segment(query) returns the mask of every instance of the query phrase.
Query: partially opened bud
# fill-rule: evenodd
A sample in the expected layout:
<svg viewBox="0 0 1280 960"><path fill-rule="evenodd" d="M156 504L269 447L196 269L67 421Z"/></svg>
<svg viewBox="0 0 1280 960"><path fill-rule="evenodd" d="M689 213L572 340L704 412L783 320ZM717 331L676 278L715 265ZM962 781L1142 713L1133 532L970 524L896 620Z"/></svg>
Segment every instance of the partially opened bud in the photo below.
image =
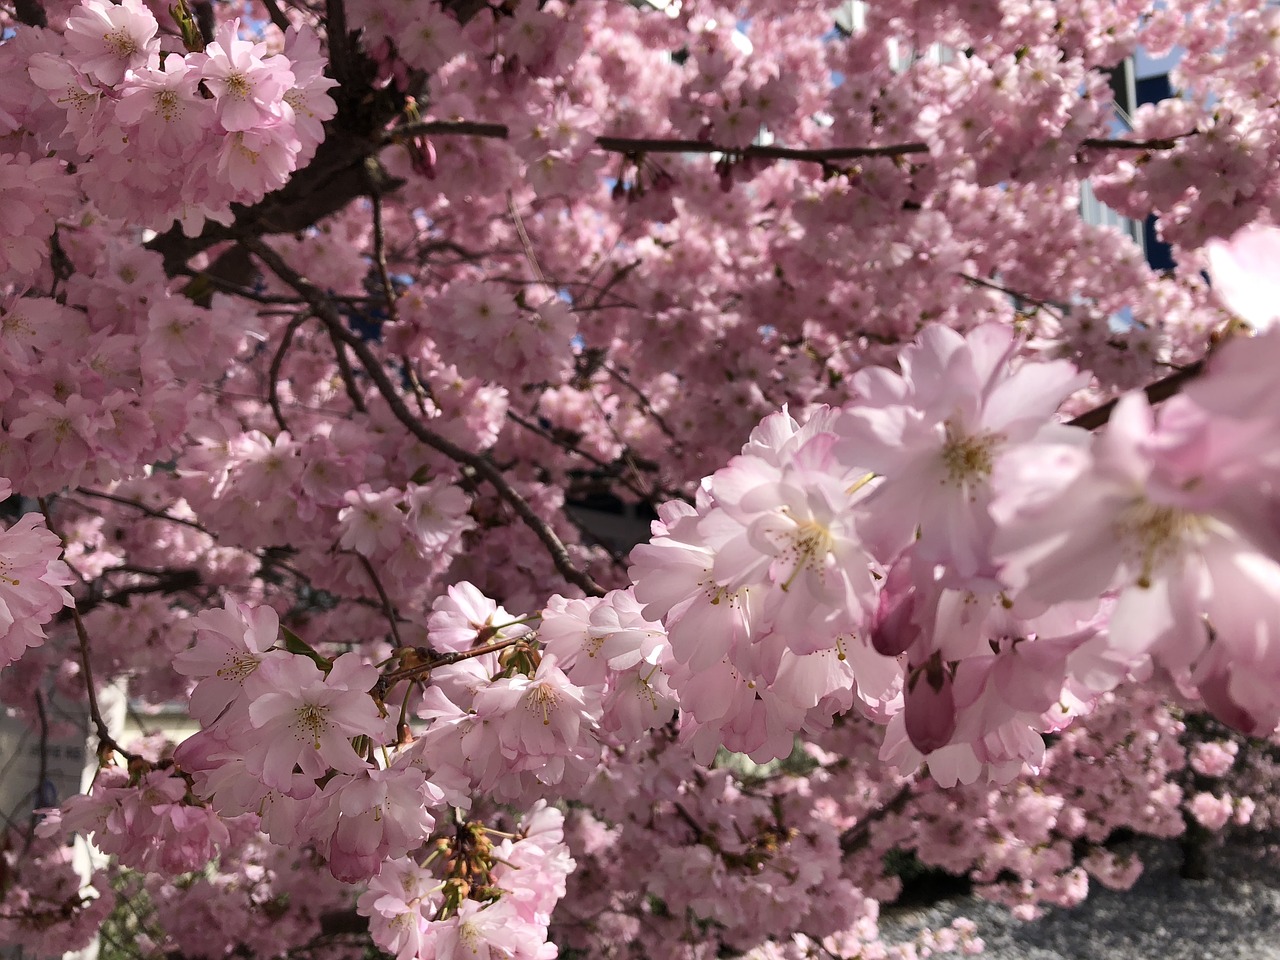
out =
<svg viewBox="0 0 1280 960"><path fill-rule="evenodd" d="M876 652L886 656L896 657L906 651L921 635L921 628L914 622L916 592L911 580L910 561L905 557L894 565L888 574L883 588L878 598L878 608L874 618L871 633L871 643Z"/></svg>
<svg viewBox="0 0 1280 960"><path fill-rule="evenodd" d="M424 137L418 137L408 142L409 153L412 169L429 180L435 180L437 169L437 157L435 149L431 141Z"/></svg>
<svg viewBox="0 0 1280 960"><path fill-rule="evenodd" d="M957 727L952 677L941 661L940 655L935 654L931 660L911 673L905 692L905 726L910 742L923 754L928 754L948 744Z"/></svg>

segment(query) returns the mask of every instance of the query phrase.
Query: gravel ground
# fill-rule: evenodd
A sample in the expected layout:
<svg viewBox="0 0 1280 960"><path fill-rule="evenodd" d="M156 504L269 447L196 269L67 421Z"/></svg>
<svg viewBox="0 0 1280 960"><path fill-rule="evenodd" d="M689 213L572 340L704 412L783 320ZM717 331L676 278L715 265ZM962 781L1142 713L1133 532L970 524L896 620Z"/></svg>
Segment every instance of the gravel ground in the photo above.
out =
<svg viewBox="0 0 1280 960"><path fill-rule="evenodd" d="M968 897L949 901L900 917L884 916L881 926L886 942L904 942L923 926L938 929L960 916L975 921L989 960L1280 960L1280 855L1275 847L1257 848L1234 846L1215 851L1210 880L1186 881L1177 875L1180 861L1176 846L1150 841L1134 848L1142 858L1146 869L1131 891L1116 893L1094 883L1087 901L1074 908L1048 908L1038 921L1020 922L1001 906Z"/></svg>

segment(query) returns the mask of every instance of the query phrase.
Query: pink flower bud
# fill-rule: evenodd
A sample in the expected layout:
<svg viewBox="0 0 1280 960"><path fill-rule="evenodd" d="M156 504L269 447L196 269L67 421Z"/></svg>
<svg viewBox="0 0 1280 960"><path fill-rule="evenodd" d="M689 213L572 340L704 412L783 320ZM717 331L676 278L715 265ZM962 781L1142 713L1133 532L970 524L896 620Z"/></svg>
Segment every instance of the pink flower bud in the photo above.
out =
<svg viewBox="0 0 1280 960"><path fill-rule="evenodd" d="M905 692L905 724L908 737L916 748L926 755L948 744L956 729L957 722L951 674L943 667L939 654L935 654L927 664L912 673Z"/></svg>

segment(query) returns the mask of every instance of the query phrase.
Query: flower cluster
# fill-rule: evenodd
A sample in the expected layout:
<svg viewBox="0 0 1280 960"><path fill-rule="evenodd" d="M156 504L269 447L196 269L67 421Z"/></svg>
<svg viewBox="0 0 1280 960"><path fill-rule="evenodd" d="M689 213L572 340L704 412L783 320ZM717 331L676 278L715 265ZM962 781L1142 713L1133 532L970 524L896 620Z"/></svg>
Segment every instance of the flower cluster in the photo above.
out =
<svg viewBox="0 0 1280 960"><path fill-rule="evenodd" d="M1044 757L1039 732L1059 729L1149 659L1175 676L1185 676L1217 716L1248 732L1268 734L1280 721L1270 690L1278 669L1269 641L1280 551L1267 537L1271 418L1230 400L1266 362L1271 341L1225 347L1204 380L1153 415L1141 393L1125 396L1099 436L1051 421L1056 408L1085 383L1066 362L1023 359L1009 329L982 325L965 336L932 326L899 357L899 372L869 367L852 380L859 398L839 411L815 412L803 426L783 414L767 418L738 457L704 483L696 506L669 507L651 541L633 554L636 595L669 628L686 735L747 752L762 760L785 755L811 710L836 691L853 686L874 709L892 716L883 755L908 769L924 758L939 782L1009 779ZM831 653L852 674L833 683L831 671L802 674L791 666Z"/></svg>
<svg viewBox="0 0 1280 960"><path fill-rule="evenodd" d="M565 880L575 866L563 841L563 814L540 803L516 826L516 833L495 843L482 824L471 822L457 832L457 839L436 849L445 851L447 878L441 883L430 869L409 859L390 861L358 901L361 914L370 917L370 930L377 945L403 960L419 957L503 956L515 960L548 960L558 955L556 946L546 941L552 906L565 894Z"/></svg>
<svg viewBox="0 0 1280 960"><path fill-rule="evenodd" d="M229 839L228 827L206 806L191 801L187 780L170 770L155 769L135 779L118 769L101 771L88 795L72 797L38 827L42 836L68 838L78 833L92 838L97 847L134 869L174 876L198 870L215 857Z"/></svg>
<svg viewBox="0 0 1280 960"><path fill-rule="evenodd" d="M88 696L99 769L91 788L25 831L22 811L0 847L0 936L49 953L83 941L110 907L142 956L342 954L334 929L364 928L398 958L579 956L910 957L978 948L966 924L885 945L876 912L932 869L958 875L1023 916L1137 878L1123 834L1209 840L1278 824L1277 422L1273 220L1280 209L1279 14L1247 0L1078 0L1073 5L889 0L845 8L835 32L829 2L568 3L564 0L179 3L27 0L0 14L0 470L14 490L0 535L0 701L46 745L69 726L50 706ZM106 681L126 687L137 711L187 698L199 732L179 744L124 738L95 694ZM1108 70L1138 49L1180 52L1172 83L1186 95L1120 116ZM1173 244L1174 266L1156 271L1129 232L1082 219L1087 191ZM107 876L82 889L60 843L78 831L112 856ZM627 555L638 519L654 520L651 539ZM53 629L70 594L77 622Z"/></svg>
<svg viewBox="0 0 1280 960"><path fill-rule="evenodd" d="M61 539L47 529L43 516L29 512L0 533L0 668L21 657L26 649L42 644L46 638L43 628L64 606L73 603L72 598L65 588L75 581L67 565L59 558L62 548ZM0 493L7 495L9 490L7 481L0 481Z"/></svg>
<svg viewBox="0 0 1280 960"><path fill-rule="evenodd" d="M265 44L241 39L238 19L222 23L213 42L188 52L163 48L156 19L142 0L113 4L100 0L85 0L68 17L65 34L46 36L44 49L29 54L30 76L52 106L64 112L65 123L46 146L82 172L79 182L100 212L163 229L177 219L188 233L197 233L206 218L229 222L231 203L252 203L284 184L290 173L309 160L323 136L321 122L332 117L337 109L326 91L337 83L324 75L318 40L309 30L291 31L282 53L270 55Z"/></svg>

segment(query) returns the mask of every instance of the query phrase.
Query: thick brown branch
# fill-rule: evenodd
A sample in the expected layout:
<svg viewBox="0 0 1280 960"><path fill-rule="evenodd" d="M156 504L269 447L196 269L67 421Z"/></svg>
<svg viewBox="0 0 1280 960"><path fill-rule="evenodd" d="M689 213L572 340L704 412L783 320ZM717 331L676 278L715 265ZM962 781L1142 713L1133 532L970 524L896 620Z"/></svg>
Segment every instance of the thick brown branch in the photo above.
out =
<svg viewBox="0 0 1280 960"><path fill-rule="evenodd" d="M1204 371L1205 361L1201 360L1193 363L1164 378L1153 383L1144 388L1149 403L1155 405L1178 394L1186 383L1198 377ZM1119 400L1113 399L1070 420L1067 425L1093 430L1105 425L1109 420Z"/></svg>
<svg viewBox="0 0 1280 960"><path fill-rule="evenodd" d="M290 23L276 0L264 0L264 5L273 24L283 33L289 29Z"/></svg>
<svg viewBox="0 0 1280 960"><path fill-rule="evenodd" d="M1182 139L1194 135L1195 131L1189 131L1188 133L1173 137L1146 139L1130 139L1088 138L1082 142L1082 146L1093 149L1112 150L1130 150L1141 151L1174 149Z"/></svg>
<svg viewBox="0 0 1280 960"><path fill-rule="evenodd" d="M603 136L595 139L596 146L603 151L633 155L656 153L723 153L746 158L787 159L824 164L835 160L928 153L928 146L919 142L873 147L790 148L778 145L751 145L744 147L727 147L702 140ZM510 136L507 125L470 121L435 121L409 123L388 131L388 141L417 136L441 135L468 136L505 140Z"/></svg>
<svg viewBox="0 0 1280 960"><path fill-rule="evenodd" d="M18 21L29 26L43 28L47 26L47 18L45 8L38 0L15 0L15 14Z"/></svg>
<svg viewBox="0 0 1280 960"><path fill-rule="evenodd" d="M195 0L191 5L201 37L206 44L214 42L217 27L214 6L212 0Z"/></svg>
<svg viewBox="0 0 1280 960"><path fill-rule="evenodd" d="M928 145L920 141L877 146L841 146L806 148L794 148L776 144L730 147L703 140L653 137L643 138L600 136L594 141L600 150L628 155L659 154L697 154L720 153L742 158L783 159L824 164L842 160L878 157L891 157L929 153ZM387 140L395 140L418 136L442 135L467 136L495 139L508 139L509 131L507 125L464 120L456 121L430 120L404 124L388 132ZM1139 140L1098 138L1089 138L1081 142L1082 147L1104 150L1166 150L1175 148L1183 137Z"/></svg>

